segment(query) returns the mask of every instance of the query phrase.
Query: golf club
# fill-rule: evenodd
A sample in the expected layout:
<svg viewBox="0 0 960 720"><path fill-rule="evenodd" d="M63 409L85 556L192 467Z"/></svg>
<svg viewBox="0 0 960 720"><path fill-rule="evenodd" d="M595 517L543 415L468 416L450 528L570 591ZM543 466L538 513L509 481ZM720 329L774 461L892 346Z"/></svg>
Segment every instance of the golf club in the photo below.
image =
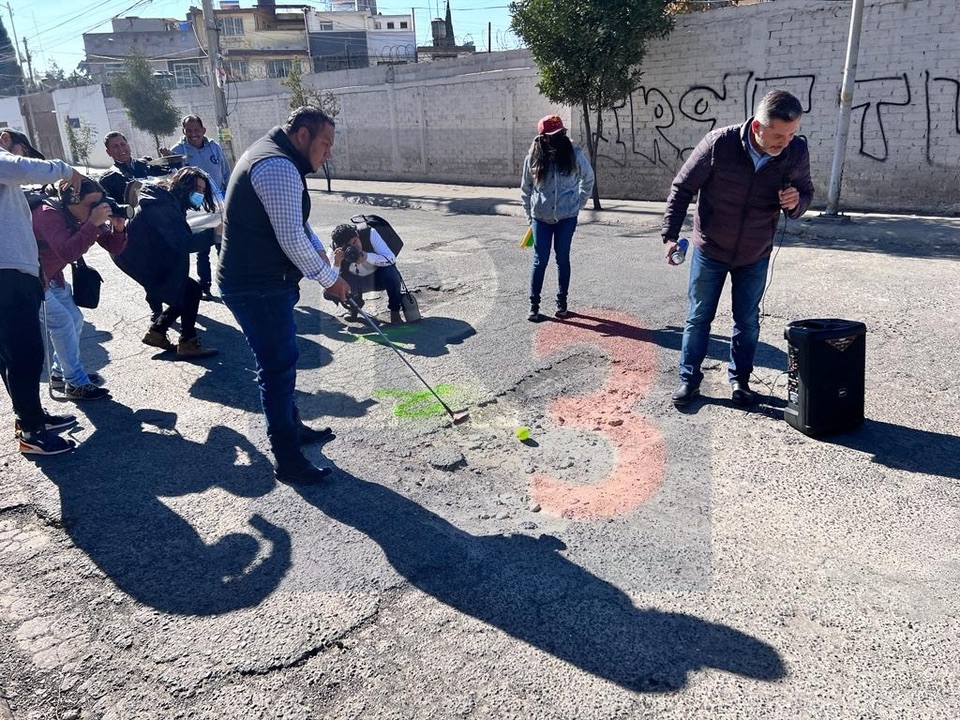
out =
<svg viewBox="0 0 960 720"><path fill-rule="evenodd" d="M380 335L421 382L422 382L441 405L450 417L453 425L461 424L470 420L470 413L465 410L454 412L440 397L420 374L416 370L396 346L379 327L375 321L357 304L352 296L348 296L344 302L353 310L363 317L368 324Z"/></svg>

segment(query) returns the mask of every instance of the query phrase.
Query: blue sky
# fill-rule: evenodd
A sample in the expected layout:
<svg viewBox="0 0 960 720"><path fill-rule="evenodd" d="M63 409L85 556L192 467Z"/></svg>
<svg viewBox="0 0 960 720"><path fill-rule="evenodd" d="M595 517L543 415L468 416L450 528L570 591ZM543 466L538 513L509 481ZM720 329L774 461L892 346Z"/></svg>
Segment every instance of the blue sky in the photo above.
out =
<svg viewBox="0 0 960 720"><path fill-rule="evenodd" d="M109 32L111 18L115 16L170 17L184 19L190 5L201 7L203 0L94 0L6 0L0 7L0 16L12 42L17 36L21 56L24 50L23 39L27 40L35 75L40 74L54 62L69 73L84 58L82 34L89 32ZM487 50L487 23L492 23L492 50L514 49L520 44L509 31L508 0L451 0L455 36L459 44L471 39L479 50ZM399 0L378 0L378 10L385 14L415 14L418 44L427 44L430 36L430 20L445 13L445 0L416 0L410 3ZM306 0L305 4L324 9L323 2ZM241 7L253 7L256 0L241 0ZM8 2L13 12L12 20L6 6ZM214 8L220 7L217 0L213 0ZM303 0L286 0L298 3Z"/></svg>

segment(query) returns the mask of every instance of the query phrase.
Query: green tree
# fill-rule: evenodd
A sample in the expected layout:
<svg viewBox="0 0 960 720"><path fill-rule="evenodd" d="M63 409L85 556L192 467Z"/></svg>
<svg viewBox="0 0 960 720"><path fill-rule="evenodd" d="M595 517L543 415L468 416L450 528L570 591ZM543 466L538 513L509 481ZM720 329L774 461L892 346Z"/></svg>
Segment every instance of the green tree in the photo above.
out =
<svg viewBox="0 0 960 720"><path fill-rule="evenodd" d="M590 160L596 172L597 143L603 131L603 112L619 105L639 86L641 75L640 67L649 40L666 36L673 29L673 21L667 11L671 0L514 0L510 5L512 31L526 43L540 71L541 79L538 85L540 92L553 102L582 108ZM598 182L593 191L593 209L600 209ZM595 129L591 129L590 112L596 113Z"/></svg>
<svg viewBox="0 0 960 720"><path fill-rule="evenodd" d="M340 111L339 103L335 95L329 91L323 91L304 85L303 80L306 73L303 68L303 58L295 57L291 63L291 68L286 78L281 80L281 84L288 88L291 94L289 105L291 109L307 106L317 107L332 118L336 117Z"/></svg>
<svg viewBox="0 0 960 720"><path fill-rule="evenodd" d="M17 53L12 44L5 28L0 19L0 97L23 95L24 87L24 80L22 70L17 61Z"/></svg>
<svg viewBox="0 0 960 720"><path fill-rule="evenodd" d="M89 156L97 131L96 127L84 119L79 119L79 127L74 127L69 116L64 121L65 129L72 156L73 164L78 165L89 166Z"/></svg>
<svg viewBox="0 0 960 720"><path fill-rule="evenodd" d="M156 77L145 55L136 48L124 62L124 70L115 74L111 80L111 90L124 106L133 126L153 135L157 149L161 146L160 137L172 134L180 125L180 111L174 104L169 90L161 79Z"/></svg>

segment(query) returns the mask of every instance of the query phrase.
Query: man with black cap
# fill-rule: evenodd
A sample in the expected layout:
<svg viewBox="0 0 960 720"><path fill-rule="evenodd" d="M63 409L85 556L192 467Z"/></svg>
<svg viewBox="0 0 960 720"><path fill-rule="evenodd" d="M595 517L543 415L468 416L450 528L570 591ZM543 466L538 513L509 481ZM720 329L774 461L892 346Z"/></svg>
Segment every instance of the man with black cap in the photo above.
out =
<svg viewBox="0 0 960 720"><path fill-rule="evenodd" d="M0 236L0 375L12 402L16 418L15 429L21 452L28 454L59 454L73 449L76 444L51 432L75 424L76 417L49 415L41 407L39 390L44 354L39 314L44 292L40 277L40 265L28 202L20 186L24 184L51 184L61 180L68 181L77 191L84 176L61 160L46 160L22 132L0 128L0 216L4 224L4 232Z"/></svg>

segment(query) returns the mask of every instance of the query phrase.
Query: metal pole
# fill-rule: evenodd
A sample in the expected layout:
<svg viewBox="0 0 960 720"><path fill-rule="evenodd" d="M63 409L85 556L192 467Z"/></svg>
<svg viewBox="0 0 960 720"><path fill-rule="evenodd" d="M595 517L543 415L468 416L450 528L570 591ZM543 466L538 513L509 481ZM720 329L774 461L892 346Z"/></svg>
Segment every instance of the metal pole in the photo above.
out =
<svg viewBox="0 0 960 720"><path fill-rule="evenodd" d="M235 157L232 144L232 136L229 130L226 103L218 70L218 58L220 53L219 40L219 32L215 15L212 6L212 0L202 0L203 19L206 32L209 67L211 78L211 86L214 96L214 103L218 133L218 140L225 151L232 167L235 163Z"/></svg>
<svg viewBox="0 0 960 720"><path fill-rule="evenodd" d="M864 0L853 0L844 72L840 97L840 107L831 172L827 207L823 215L837 217L846 145L848 138L854 88L858 59Z"/></svg>
<svg viewBox="0 0 960 720"><path fill-rule="evenodd" d="M28 39L25 37L23 41L25 55L27 63L30 82L30 92L34 92L36 89L36 85L32 65L32 57L28 45Z"/></svg>
<svg viewBox="0 0 960 720"><path fill-rule="evenodd" d="M11 29L13 35L14 45L14 49L17 57L16 58L21 69L21 76L22 74L23 57L20 53L19 41L18 40L15 28L12 9L8 1L6 5L10 17Z"/></svg>

